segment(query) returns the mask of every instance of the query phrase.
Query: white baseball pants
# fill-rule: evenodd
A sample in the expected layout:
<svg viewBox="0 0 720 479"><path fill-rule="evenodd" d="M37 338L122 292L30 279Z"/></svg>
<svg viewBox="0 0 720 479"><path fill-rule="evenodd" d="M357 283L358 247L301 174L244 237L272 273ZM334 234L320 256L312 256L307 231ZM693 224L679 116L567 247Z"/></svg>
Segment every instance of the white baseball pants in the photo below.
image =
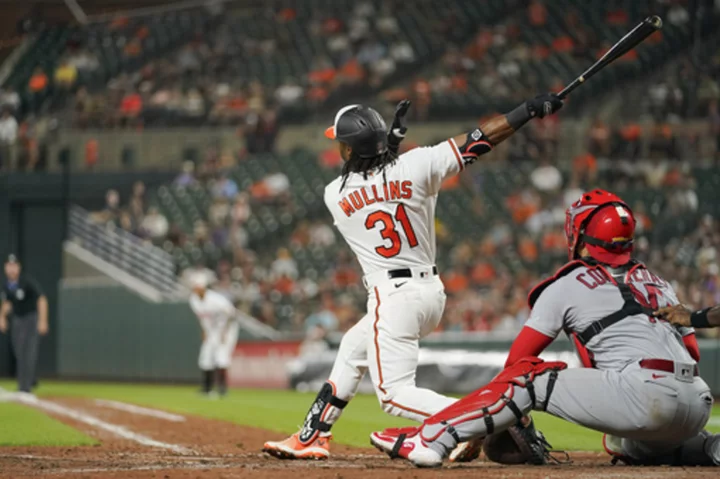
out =
<svg viewBox="0 0 720 479"><path fill-rule="evenodd" d="M365 372L369 371L381 407L387 413L420 422L456 401L427 389L418 388L415 383L416 369L418 364L419 340L433 331L441 320L446 298L442 281L427 268L413 268L413 278L387 279L386 274L380 275L380 279L366 282L368 289L367 314L343 336L329 380L334 386L334 395L341 399L349 400L354 396Z"/></svg>
<svg viewBox="0 0 720 479"><path fill-rule="evenodd" d="M198 361L199 368L204 371L208 371L216 369L225 369L229 367L232 359L232 354L237 342L239 331L239 325L237 321L233 321L226 327L205 330L205 339L201 346Z"/></svg>

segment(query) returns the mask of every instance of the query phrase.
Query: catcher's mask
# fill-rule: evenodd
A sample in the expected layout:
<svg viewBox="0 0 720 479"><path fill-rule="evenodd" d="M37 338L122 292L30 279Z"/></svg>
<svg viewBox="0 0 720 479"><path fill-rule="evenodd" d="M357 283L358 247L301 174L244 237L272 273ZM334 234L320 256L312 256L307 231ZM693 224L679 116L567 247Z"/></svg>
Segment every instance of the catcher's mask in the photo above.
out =
<svg viewBox="0 0 720 479"><path fill-rule="evenodd" d="M597 189L583 194L580 199L571 205L566 212L565 230L570 260L578 259L580 246L585 245L591 257L601 263L616 267L621 266L630 261L634 245L634 236L636 220L629 206L615 194L603 190Z"/></svg>
<svg viewBox="0 0 720 479"><path fill-rule="evenodd" d="M345 143L351 147L354 154L361 158L373 158L388 152L387 126L383 118L375 109L361 105L355 104L343 107L336 114L333 126L327 128L325 132L326 138L336 139Z"/></svg>

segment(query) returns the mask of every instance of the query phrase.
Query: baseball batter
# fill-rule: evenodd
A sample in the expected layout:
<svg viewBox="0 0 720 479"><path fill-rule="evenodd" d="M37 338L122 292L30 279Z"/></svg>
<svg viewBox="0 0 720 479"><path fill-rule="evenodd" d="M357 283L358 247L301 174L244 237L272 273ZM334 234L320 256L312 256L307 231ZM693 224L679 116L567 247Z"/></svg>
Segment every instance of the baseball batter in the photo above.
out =
<svg viewBox="0 0 720 479"><path fill-rule="evenodd" d="M236 318L236 310L232 303L222 295L207 288L207 279L203 274L192 279L192 294L190 298L190 307L198 319L201 329L203 338L198 360L198 364L203 373L202 393L211 394L215 385L220 396L224 396L227 392L227 370L230 365L233 350L237 342L239 331L239 324Z"/></svg>
<svg viewBox="0 0 720 479"><path fill-rule="evenodd" d="M562 107L562 101L553 94L544 94L526 102L506 115L498 115L474 130L430 147L418 148L396 157L397 146L406 133L403 118L409 106L408 100L399 104L389 133L383 118L373 109L360 105L349 105L339 110L332 126L327 129L326 136L339 141L339 148L344 164L341 176L326 186L324 199L337 227L357 257L364 272L363 282L368 292L367 313L343 338L330 377L311 406L301 430L283 442L266 442L264 451L281 458L324 459L329 456L330 429L354 395L364 374L369 372L382 409L390 414L421 422L455 400L416 386L415 379L420 339L434 330L440 321L445 303L444 288L435 265L436 248L434 222L437 196L443 180L460 172L509 136L532 118L548 116ZM453 458L459 460L476 455L479 451L462 447Z"/></svg>
<svg viewBox="0 0 720 479"><path fill-rule="evenodd" d="M571 261L530 293L531 316L512 346L505 369L490 383L429 418L418 428L392 429L371 435L372 444L391 455L405 458L420 466L439 466L459 442L500 432L515 426L531 410L544 411L574 423L605 433L604 446L609 453L633 464L720 465L720 437L702 431L710 415L713 400L708 386L698 375L699 351L693 329L673 326L652 316L655 309L679 302L670 284L631 258L636 219L630 209L619 197L600 189L585 194L567 210L566 233ZM573 340L585 368L567 369L563 362L544 362L536 357L563 331ZM488 455L503 456L490 450Z"/></svg>

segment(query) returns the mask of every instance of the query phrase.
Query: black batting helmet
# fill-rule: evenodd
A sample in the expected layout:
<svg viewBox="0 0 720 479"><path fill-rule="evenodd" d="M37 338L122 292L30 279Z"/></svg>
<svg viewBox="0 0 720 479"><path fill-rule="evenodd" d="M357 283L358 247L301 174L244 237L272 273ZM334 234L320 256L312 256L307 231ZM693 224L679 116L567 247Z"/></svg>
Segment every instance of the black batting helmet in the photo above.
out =
<svg viewBox="0 0 720 479"><path fill-rule="evenodd" d="M372 158L384 154L388 150L387 127L385 121L377 111L369 107L355 104L346 106L340 109L336 115L333 126L326 129L325 136L331 139L336 139L348 144L354 153L361 158Z"/></svg>

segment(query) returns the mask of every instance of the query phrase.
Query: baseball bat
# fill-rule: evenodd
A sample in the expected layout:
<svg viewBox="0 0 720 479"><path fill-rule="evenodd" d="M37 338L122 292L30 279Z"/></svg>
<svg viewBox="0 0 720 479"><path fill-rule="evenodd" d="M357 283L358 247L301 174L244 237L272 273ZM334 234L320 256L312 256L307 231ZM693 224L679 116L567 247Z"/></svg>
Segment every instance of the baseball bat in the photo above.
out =
<svg viewBox="0 0 720 479"><path fill-rule="evenodd" d="M583 73L564 88L558 95L559 99L563 99L569 94L591 77L618 58L625 54L644 40L650 35L662 28L663 22L659 16L652 16L647 18L637 25L609 49L605 54Z"/></svg>

